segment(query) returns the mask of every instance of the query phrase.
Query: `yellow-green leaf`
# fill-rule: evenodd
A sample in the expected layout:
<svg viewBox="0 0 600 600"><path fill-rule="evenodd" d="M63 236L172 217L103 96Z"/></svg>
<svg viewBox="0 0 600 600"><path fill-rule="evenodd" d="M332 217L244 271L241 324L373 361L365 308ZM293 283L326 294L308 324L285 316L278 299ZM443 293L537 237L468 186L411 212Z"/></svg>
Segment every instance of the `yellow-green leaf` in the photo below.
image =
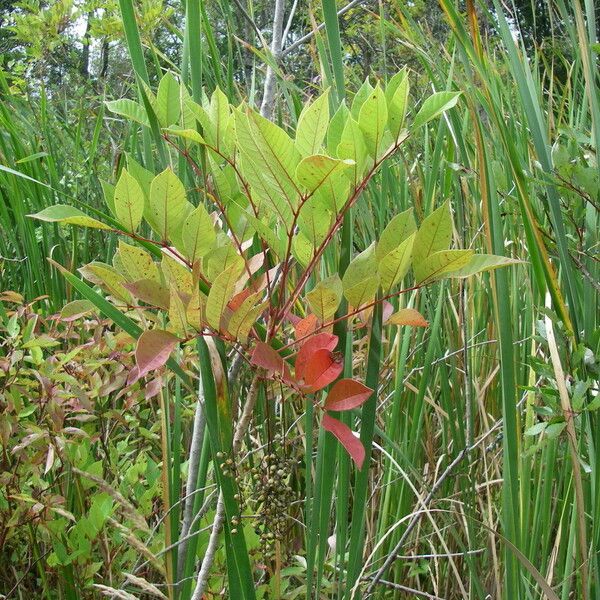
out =
<svg viewBox="0 0 600 600"><path fill-rule="evenodd" d="M131 283L123 284L126 289L131 292L134 297L151 306L168 310L170 301L170 293L168 288L155 280L147 279L142 279Z"/></svg>
<svg viewBox="0 0 600 600"><path fill-rule="evenodd" d="M186 311L186 306L182 297L182 294L174 288L170 288L170 298L168 315L171 328L174 332L183 336L187 336L187 331L188 325Z"/></svg>
<svg viewBox="0 0 600 600"><path fill-rule="evenodd" d="M114 208L117 219L124 227L128 231L135 232L141 221L144 210L144 194L137 180L129 174L127 170L123 169L114 191Z"/></svg>
<svg viewBox="0 0 600 600"><path fill-rule="evenodd" d="M388 126L394 139L397 139L404 123L407 107L410 86L407 74L405 68L392 78L387 85L385 94L388 108Z"/></svg>
<svg viewBox="0 0 600 600"><path fill-rule="evenodd" d="M306 268L310 262L314 254L314 249L313 244L305 234L301 231L294 236L292 243L292 253L298 262L302 267Z"/></svg>
<svg viewBox="0 0 600 600"><path fill-rule="evenodd" d="M385 256L395 249L414 232L416 231L416 223L413 214L412 208L407 210L394 216L385 228L381 235L376 247L376 254L377 260L381 261Z"/></svg>
<svg viewBox="0 0 600 600"><path fill-rule="evenodd" d="M228 303L234 294L237 281L241 272L239 265L234 264L217 276L212 285L209 293L206 305L206 318L208 323L214 330L219 331L221 318Z"/></svg>
<svg viewBox="0 0 600 600"><path fill-rule="evenodd" d="M105 102L107 108L112 112L125 117L142 125L149 127L150 125L146 111L144 107L135 101L128 99L119 99L117 100Z"/></svg>
<svg viewBox="0 0 600 600"><path fill-rule="evenodd" d="M420 109L414 119L412 125L412 129L416 129L456 105L461 92L442 91L433 94L424 101Z"/></svg>
<svg viewBox="0 0 600 600"><path fill-rule="evenodd" d="M369 95L362 105L359 113L358 122L360 128L363 133L367 150L374 159L379 157L388 117L387 105L384 93L378 83L375 88Z"/></svg>
<svg viewBox="0 0 600 600"><path fill-rule="evenodd" d="M161 269L169 288L175 287L179 291L191 295L194 286L193 283L193 274L188 268L177 260L164 252L161 263Z"/></svg>
<svg viewBox="0 0 600 600"><path fill-rule="evenodd" d="M471 258L468 264L461 268L455 271L448 272L445 276L455 278L463 278L471 276L478 273L516 264L523 264L523 261L518 260L507 257L494 255L482 254L474 254Z"/></svg>
<svg viewBox="0 0 600 600"><path fill-rule="evenodd" d="M43 221L50 222L55 222L74 225L107 230L111 228L103 223L87 215L81 211L71 206L65 205L53 205L35 214L28 215L29 217Z"/></svg>
<svg viewBox="0 0 600 600"><path fill-rule="evenodd" d="M310 192L314 192L322 187L330 177L345 170L354 165L354 161L349 159L337 159L324 155L315 155L304 158L298 165L296 171L296 180Z"/></svg>
<svg viewBox="0 0 600 600"><path fill-rule="evenodd" d="M171 169L167 168L153 179L150 188L149 206L146 217L153 230L159 235L162 241L167 241L182 224L187 214L189 205L186 199L185 187Z"/></svg>
<svg viewBox="0 0 600 600"><path fill-rule="evenodd" d="M413 233L399 245L379 260L377 265L381 280L382 290L387 291L400 282L407 272L411 264L413 246L415 238L415 234Z"/></svg>
<svg viewBox="0 0 600 600"><path fill-rule="evenodd" d="M126 282L125 278L113 266L100 262L93 262L80 268L79 272L88 280L107 289L114 297L130 304L132 299L129 291L123 286Z"/></svg>
<svg viewBox="0 0 600 600"><path fill-rule="evenodd" d="M232 315L227 325L227 330L235 339L244 344L247 342L249 333L259 316L265 309L269 302L260 302L264 292L261 291L250 295L243 301L241 305Z"/></svg>
<svg viewBox="0 0 600 600"><path fill-rule="evenodd" d="M200 289L196 286L187 305L186 312L186 319L190 326L199 331L201 331L206 321L205 310L206 306L207 296L199 290Z"/></svg>
<svg viewBox="0 0 600 600"><path fill-rule="evenodd" d="M333 213L320 197L313 196L303 205L300 211L298 222L299 229L311 243L313 247L317 247L323 242L329 231L333 221Z"/></svg>
<svg viewBox="0 0 600 600"><path fill-rule="evenodd" d="M140 248L128 244L121 240L119 242L119 251L120 263L128 279L133 282L143 279L148 279L160 283L160 275L157 265L153 260L150 254Z"/></svg>
<svg viewBox="0 0 600 600"><path fill-rule="evenodd" d="M352 307L358 307L373 300L375 297L380 281L379 275L377 269L377 261L375 253L375 242L364 251L358 255L351 261L346 270L342 279L344 295Z"/></svg>
<svg viewBox="0 0 600 600"><path fill-rule="evenodd" d="M416 281L420 284L438 279L446 273L460 269L466 266L470 261L474 254L474 250L443 250L431 254L420 263L414 262L413 265Z"/></svg>
<svg viewBox="0 0 600 600"><path fill-rule="evenodd" d="M326 134L329 121L329 91L327 90L312 103L304 107L299 118L296 133L295 145L301 156L308 156L317 154L321 148Z"/></svg>
<svg viewBox="0 0 600 600"><path fill-rule="evenodd" d="M168 127L178 122L179 120L181 108L180 105L180 95L179 84L173 75L168 71L162 78L159 84L156 99L156 108L158 121L162 127Z"/></svg>
<svg viewBox="0 0 600 600"><path fill-rule="evenodd" d="M348 171L351 180L356 187L359 184L366 165L367 149L362 131L357 122L350 116L346 121L339 144L337 148L337 156L342 159L348 159L354 161L354 166Z"/></svg>
<svg viewBox="0 0 600 600"><path fill-rule="evenodd" d="M193 263L199 258L203 257L208 254L215 242L216 236L212 220L203 204L199 204L187 217L183 224L182 236L183 248L188 259Z"/></svg>
<svg viewBox="0 0 600 600"><path fill-rule="evenodd" d="M431 254L435 252L448 249L450 245L452 237L452 222L448 200L430 215L424 219L416 234L413 252L413 257L415 264L420 264Z"/></svg>
<svg viewBox="0 0 600 600"><path fill-rule="evenodd" d="M342 282L338 274L332 276L322 280L309 292L305 295L312 310L321 322L326 322L334 315L339 305L342 298L343 290Z"/></svg>
<svg viewBox="0 0 600 600"><path fill-rule="evenodd" d="M201 144L205 143L204 139L199 132L194 129L187 128L183 128L176 126L172 126L164 129L165 133L177 136L182 138L187 141L195 142Z"/></svg>

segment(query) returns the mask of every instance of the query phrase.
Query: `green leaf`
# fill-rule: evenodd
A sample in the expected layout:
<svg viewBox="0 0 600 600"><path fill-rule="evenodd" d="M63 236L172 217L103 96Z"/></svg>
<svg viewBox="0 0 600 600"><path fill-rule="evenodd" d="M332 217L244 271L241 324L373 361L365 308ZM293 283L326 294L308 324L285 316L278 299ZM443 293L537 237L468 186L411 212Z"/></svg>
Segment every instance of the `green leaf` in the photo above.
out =
<svg viewBox="0 0 600 600"><path fill-rule="evenodd" d="M211 125L211 130L214 144L219 150L227 155L231 152L232 146L231 126L232 122L230 107L227 97L221 89L217 87L211 96L210 103L208 109L208 115Z"/></svg>
<svg viewBox="0 0 600 600"><path fill-rule="evenodd" d="M381 261L385 256L395 249L417 229L412 207L407 210L394 216L385 228L381 235L376 247L376 254L377 260Z"/></svg>
<svg viewBox="0 0 600 600"><path fill-rule="evenodd" d="M171 169L167 168L153 179L150 188L149 202L146 217L151 227L160 237L161 241L168 241L175 230L179 229L187 215L189 204L186 199L185 187Z"/></svg>
<svg viewBox="0 0 600 600"><path fill-rule="evenodd" d="M378 260L377 268L381 279L381 285L384 291L388 291L394 286L401 281L410 267L411 263L415 234L413 233L396 247L387 254Z"/></svg>
<svg viewBox="0 0 600 600"><path fill-rule="evenodd" d="M181 113L180 98L180 91L179 84L173 75L168 71L162 78L159 84L156 99L156 110L158 121L162 127L168 127L178 122Z"/></svg>
<svg viewBox="0 0 600 600"><path fill-rule="evenodd" d="M351 115L354 120L358 121L360 112L362 106L374 89L367 78L365 80L355 95L352 102L350 111Z"/></svg>
<svg viewBox="0 0 600 600"><path fill-rule="evenodd" d="M241 270L244 264L244 260L239 254L229 236L221 231L217 236L216 246L206 255L203 261L205 267L204 271L210 281L212 281L220 274L232 265L237 265Z"/></svg>
<svg viewBox="0 0 600 600"><path fill-rule="evenodd" d="M154 174L150 171L142 166L140 163L135 160L131 154L127 153L126 155L127 159L127 167L129 174L136 179L143 191L146 199L149 198L151 182L154 178ZM145 212L146 214L147 205Z"/></svg>
<svg viewBox="0 0 600 600"><path fill-rule="evenodd" d="M330 177L345 170L354 165L353 161L349 159L344 160L332 158L325 155L315 155L304 158L298 165L296 171L296 180L310 192L314 192L323 186Z"/></svg>
<svg viewBox="0 0 600 600"><path fill-rule="evenodd" d="M329 90L327 90L312 103L305 106L300 115L296 131L295 146L301 156L309 156L319 153L321 148L326 134L329 121Z"/></svg>
<svg viewBox="0 0 600 600"><path fill-rule="evenodd" d="M106 230L110 230L111 227L87 215L78 209L67 205L53 205L35 214L28 215L29 217L43 221L50 222L55 222L81 226Z"/></svg>
<svg viewBox="0 0 600 600"><path fill-rule="evenodd" d="M327 129L327 141L326 146L328 154L333 155L337 155L337 150L347 120L350 114L345 102L342 102L332 118Z"/></svg>
<svg viewBox="0 0 600 600"><path fill-rule="evenodd" d="M367 150L373 158L378 158L380 151L388 117L387 105L384 93L378 83L375 88L364 102L359 112L358 123L360 128L363 133Z"/></svg>
<svg viewBox="0 0 600 600"><path fill-rule="evenodd" d="M235 118L236 134L240 148L244 158L243 164L245 173L249 164L253 164L252 182L256 185L261 178L276 195L273 199L270 195L271 205L283 202L288 205L289 209L295 209L299 196L299 191L295 182L295 172L300 160L300 156L291 139L284 130L248 108L245 114L239 110L235 111Z"/></svg>
<svg viewBox="0 0 600 600"><path fill-rule="evenodd" d="M103 195L107 206L109 209L111 214L115 217L114 197L115 189L115 185L105 181L101 180L100 181L103 192Z"/></svg>
<svg viewBox="0 0 600 600"><path fill-rule="evenodd" d="M430 215L424 219L416 234L413 252L413 259L416 264L423 262L429 255L435 252L448 249L450 245L452 237L452 222L448 200Z"/></svg>
<svg viewBox="0 0 600 600"><path fill-rule="evenodd" d="M75 300L68 303L62 308L60 315L60 319L69 321L74 320L96 309L95 308L94 304L88 300Z"/></svg>
<svg viewBox="0 0 600 600"><path fill-rule="evenodd" d="M187 141L195 142L201 144L205 144L205 140L195 129L183 128L176 126L172 126L164 129L165 133L171 134L182 138Z"/></svg>
<svg viewBox="0 0 600 600"><path fill-rule="evenodd" d="M203 204L199 204L187 217L183 224L182 236L183 248L188 259L193 263L199 258L206 256L213 246L216 239L216 235L212 220Z"/></svg>
<svg viewBox="0 0 600 600"><path fill-rule="evenodd" d="M388 84L385 92L388 109L388 127L394 139L397 139L404 123L407 108L410 86L406 70L403 69L393 77Z"/></svg>
<svg viewBox="0 0 600 600"><path fill-rule="evenodd" d="M294 237L292 241L292 253L300 265L305 268L309 265L314 253L314 247L307 235L300 231Z"/></svg>
<svg viewBox="0 0 600 600"><path fill-rule="evenodd" d="M145 202L144 194L141 187L135 178L130 175L126 169L123 169L120 177L115 187L114 196L114 203L115 215L117 219L127 231L135 232L141 221L143 215Z"/></svg>
<svg viewBox="0 0 600 600"><path fill-rule="evenodd" d="M363 134L357 122L350 116L346 122L337 150L337 156L342 159L351 159L355 164L353 168L348 171L352 173L351 180L356 187L359 184L366 165L367 149Z"/></svg>
<svg viewBox="0 0 600 600"><path fill-rule="evenodd" d="M214 281L209 292L206 307L206 318L209 325L216 331L220 331L220 322L228 302L229 302L234 294L236 284L239 278L241 270L240 265L234 264L229 267L219 274Z"/></svg>
<svg viewBox="0 0 600 600"><path fill-rule="evenodd" d="M348 201L351 183L347 173L352 173L354 169L354 165L350 165L348 169L336 169L330 176L326 178L322 185L315 191L313 197L335 214L339 213L346 203Z"/></svg>
<svg viewBox="0 0 600 600"><path fill-rule="evenodd" d="M120 240L119 243L119 256L126 275L130 281L134 282L144 279L148 279L160 284L160 276L157 264L153 260L150 254L139 248L128 244Z"/></svg>
<svg viewBox="0 0 600 600"><path fill-rule="evenodd" d="M502 256L483 254L474 254L467 265L458 270L447 273L446 277L459 278L464 278L485 271L492 270L510 265L523 264L525 263L522 261Z"/></svg>
<svg viewBox="0 0 600 600"><path fill-rule="evenodd" d="M260 219L249 213L248 212L247 219L257 233L259 237L265 241L271 251L280 259L285 255L286 246L285 240L281 240L277 235L275 228L269 225L266 219Z"/></svg>
<svg viewBox="0 0 600 600"><path fill-rule="evenodd" d="M300 230L312 244L313 248L318 247L325 239L329 231L333 221L333 211L326 205L324 200L319 197L313 196L302 206L299 216L298 223Z"/></svg>
<svg viewBox="0 0 600 600"><path fill-rule="evenodd" d="M125 117L142 125L150 127L150 123L148 119L146 111L144 107L135 101L128 99L119 99L117 100L104 102L109 110L114 113Z"/></svg>
<svg viewBox="0 0 600 600"><path fill-rule="evenodd" d="M343 289L342 282L338 274L332 276L322 280L309 292L305 295L308 301L312 311L318 317L321 322L326 322L334 315L341 301L343 293Z"/></svg>
<svg viewBox="0 0 600 600"><path fill-rule="evenodd" d="M417 283L421 284L427 281L432 281L441 277L448 272L457 270L466 266L470 261L474 254L474 250L443 250L434 253L427 257L424 261L419 263L413 261L413 266Z"/></svg>
<svg viewBox="0 0 600 600"><path fill-rule="evenodd" d="M414 119L412 125L412 129L416 129L456 105L461 94L460 92L441 91L433 94L424 101L420 109Z"/></svg>
<svg viewBox="0 0 600 600"><path fill-rule="evenodd" d="M377 268L377 261L375 251L375 242L364 251L356 256L349 264L344 274L342 281L344 294L350 305L356 308L373 300L377 292L379 286L380 280Z"/></svg>
<svg viewBox="0 0 600 600"><path fill-rule="evenodd" d="M543 432L546 428L547 427L547 423L542 421L543 422L539 422L525 430L524 435L527 436L534 436L538 435Z"/></svg>

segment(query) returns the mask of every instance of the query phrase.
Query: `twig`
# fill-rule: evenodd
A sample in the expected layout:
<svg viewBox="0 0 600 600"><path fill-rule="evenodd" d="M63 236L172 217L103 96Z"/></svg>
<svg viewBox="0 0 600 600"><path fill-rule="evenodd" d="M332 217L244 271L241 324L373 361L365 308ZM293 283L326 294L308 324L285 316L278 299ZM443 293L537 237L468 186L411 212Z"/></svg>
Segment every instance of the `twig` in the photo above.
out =
<svg viewBox="0 0 600 600"><path fill-rule="evenodd" d="M396 583L381 579L379 583L396 590L404 591L408 593L413 595L418 596L432 600L445 600L438 596L433 595L423 591L412 588Z"/></svg>
<svg viewBox="0 0 600 600"><path fill-rule="evenodd" d="M307 42L319 31L325 27L325 23L321 23L321 24L297 40L281 52L281 58L282 58L303 44ZM338 17L341 16L353 8L365 1L366 0L352 0L349 4L344 7L337 12Z"/></svg>

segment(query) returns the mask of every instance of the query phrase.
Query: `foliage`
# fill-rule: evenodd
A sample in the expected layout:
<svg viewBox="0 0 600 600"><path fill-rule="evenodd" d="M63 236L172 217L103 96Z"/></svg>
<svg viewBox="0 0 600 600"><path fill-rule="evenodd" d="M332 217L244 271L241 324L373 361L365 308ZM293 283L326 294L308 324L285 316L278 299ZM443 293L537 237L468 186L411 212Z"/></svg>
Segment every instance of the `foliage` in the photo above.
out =
<svg viewBox="0 0 600 600"><path fill-rule="evenodd" d="M579 2L547 4L555 26L540 47L514 34L517 15L495 6L440 2L444 14L429 10L429 3L359 3L338 18L336 2L294 5L280 55L271 55L272 6L259 1L237 5L204 2L173 6L154 32L146 30L142 5L122 0L106 78L100 82L102 39L112 33L94 28L89 84L69 65L61 82L41 76L49 95L32 94L16 129L10 115L4 122L3 170L2 289L18 286L28 299L51 292L40 304L34 330L49 347L41 349L50 364L79 344L83 373L103 359L102 382L119 372L120 388L106 392L115 411L107 417L101 400L85 414L95 468L55 449L55 466L44 476L47 448L19 449L37 411L18 420L3 456L32 498L53 493L83 526L47 509L43 526L24 529L16 499L6 513L14 568L2 574L11 594L44 593L47 597L144 596L184 599L224 594L234 598L398 598L422 594L448 598L596 597L598 582L597 424L598 364L598 141L600 137L593 10ZM4 298L2 351L29 343L14 337L13 309L28 323L33 317L17 295ZM272 123L255 112L268 71L276 76ZM95 308L70 324L45 318L48 311L81 296L62 318ZM47 419L34 424L44 440L71 438ZM35 90L39 75L31 70L9 94ZM43 371L26 347L19 372ZM84 126L87 108L104 101L92 131ZM70 565L55 562L55 545L76 555ZM118 338L122 369L104 349ZM88 138L101 140L96 161L89 160ZM71 382L56 381L59 393L72 398ZM116 489L135 509L127 513L111 491ZM64 125L47 129L36 125L51 120L61 115ZM91 515L108 514L98 529L90 524ZM43 388L34 386L28 402L34 405ZM141 446L143 465L129 471ZM106 97L81 101L81 95L106 92ZM69 38L65 49L84 54ZM72 185L82 172L87 185Z"/></svg>

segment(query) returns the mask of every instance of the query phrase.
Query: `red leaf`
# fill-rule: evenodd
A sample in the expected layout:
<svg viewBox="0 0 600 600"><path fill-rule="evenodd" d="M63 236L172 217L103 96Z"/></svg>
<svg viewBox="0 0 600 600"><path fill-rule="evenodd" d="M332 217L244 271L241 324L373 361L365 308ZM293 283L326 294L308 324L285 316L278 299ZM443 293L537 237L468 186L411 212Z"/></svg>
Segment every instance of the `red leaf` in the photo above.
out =
<svg viewBox="0 0 600 600"><path fill-rule="evenodd" d="M300 319L295 323L294 322L296 340L304 338L314 332L317 326L318 320L315 314L309 314L306 318Z"/></svg>
<svg viewBox="0 0 600 600"><path fill-rule="evenodd" d="M365 449L359 438L355 436L351 429L345 424L338 420L331 417L325 413L323 417L322 424L324 429L331 432L339 441L344 447L359 469L361 469L365 458Z"/></svg>
<svg viewBox="0 0 600 600"><path fill-rule="evenodd" d="M304 372L308 361L314 352L321 349L333 350L336 346L338 342L338 337L329 333L320 333L305 341L302 345L297 355L295 363L295 369L296 379L300 380L304 378Z"/></svg>
<svg viewBox="0 0 600 600"><path fill-rule="evenodd" d="M302 385L303 392L311 393L318 391L337 379L343 370L343 359L339 353L333 353L326 348L322 348L313 352L306 362L303 375L303 380L298 382Z"/></svg>
<svg viewBox="0 0 600 600"><path fill-rule="evenodd" d="M162 330L149 330L142 333L138 340L135 352L136 362L138 369L138 378L142 377L151 371L162 367L167 361L172 351L179 342L178 338L170 332Z"/></svg>
<svg viewBox="0 0 600 600"><path fill-rule="evenodd" d="M250 296L253 292L251 288L245 288L245 289L233 296L233 298L229 301L228 306L233 312L240 308L246 298Z"/></svg>
<svg viewBox="0 0 600 600"><path fill-rule="evenodd" d="M291 379L289 368L287 364L277 351L267 344L263 342L259 341L256 345L251 358L251 363L266 370L270 374L277 373L283 376L284 381L290 381Z"/></svg>
<svg viewBox="0 0 600 600"><path fill-rule="evenodd" d="M329 393L325 402L324 408L328 410L337 411L349 410L357 407L363 404L373 393L372 389L353 379L343 379L336 382Z"/></svg>
<svg viewBox="0 0 600 600"><path fill-rule="evenodd" d="M128 378L126 384L128 386L130 386L137 382L140 379L138 366L134 365L130 370L128 376Z"/></svg>

